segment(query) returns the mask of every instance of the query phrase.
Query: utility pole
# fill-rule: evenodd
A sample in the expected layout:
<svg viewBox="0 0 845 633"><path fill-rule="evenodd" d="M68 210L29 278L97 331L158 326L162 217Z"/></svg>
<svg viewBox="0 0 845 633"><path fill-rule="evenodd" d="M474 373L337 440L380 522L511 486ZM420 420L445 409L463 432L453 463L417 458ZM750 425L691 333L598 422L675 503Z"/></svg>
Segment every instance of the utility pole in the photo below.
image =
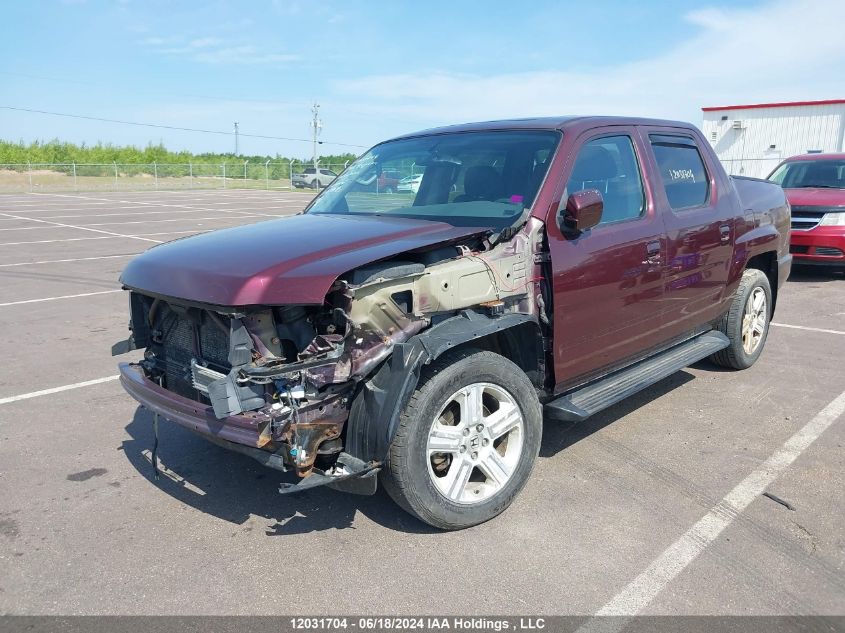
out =
<svg viewBox="0 0 845 633"><path fill-rule="evenodd" d="M312 138L313 144L312 159L314 167L317 168L317 145L318 143L317 138L321 131L322 127L322 123L319 117L319 104L315 103L313 104L312 111L313 117L310 124L312 128Z"/></svg>
<svg viewBox="0 0 845 633"><path fill-rule="evenodd" d="M239 156L239 123L234 121L234 127L235 145L234 152L235 156Z"/></svg>

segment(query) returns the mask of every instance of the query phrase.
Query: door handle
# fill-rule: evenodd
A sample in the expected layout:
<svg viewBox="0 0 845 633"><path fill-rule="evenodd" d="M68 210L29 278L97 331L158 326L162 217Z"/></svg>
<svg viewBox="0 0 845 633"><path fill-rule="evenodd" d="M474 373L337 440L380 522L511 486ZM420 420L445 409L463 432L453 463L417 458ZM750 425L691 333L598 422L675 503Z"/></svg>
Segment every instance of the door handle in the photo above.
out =
<svg viewBox="0 0 845 633"><path fill-rule="evenodd" d="M731 230L729 225L724 224L719 226L720 235L720 239L722 243L726 243L730 241L730 236Z"/></svg>
<svg viewBox="0 0 845 633"><path fill-rule="evenodd" d="M647 251L647 255L646 259L642 261L642 264L646 266L656 266L661 264L661 241L653 241L647 243L646 247Z"/></svg>

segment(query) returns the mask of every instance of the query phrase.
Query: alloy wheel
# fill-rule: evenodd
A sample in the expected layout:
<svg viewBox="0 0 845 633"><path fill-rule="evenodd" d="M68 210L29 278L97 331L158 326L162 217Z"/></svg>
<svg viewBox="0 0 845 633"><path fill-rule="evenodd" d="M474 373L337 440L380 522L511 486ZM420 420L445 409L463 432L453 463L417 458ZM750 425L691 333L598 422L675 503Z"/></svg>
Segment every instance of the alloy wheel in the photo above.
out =
<svg viewBox="0 0 845 633"><path fill-rule="evenodd" d="M525 424L521 411L514 398L501 387L490 383L473 383L452 394L432 423L427 442L427 459L429 475L437 490L453 503L469 505L485 501L501 490L511 478L519 463L525 434Z"/></svg>
<svg viewBox="0 0 845 633"><path fill-rule="evenodd" d="M761 343L766 329L766 324L768 316L766 296L764 289L760 287L755 287L750 294L747 300L742 322L742 336L743 348L746 354L753 354Z"/></svg>

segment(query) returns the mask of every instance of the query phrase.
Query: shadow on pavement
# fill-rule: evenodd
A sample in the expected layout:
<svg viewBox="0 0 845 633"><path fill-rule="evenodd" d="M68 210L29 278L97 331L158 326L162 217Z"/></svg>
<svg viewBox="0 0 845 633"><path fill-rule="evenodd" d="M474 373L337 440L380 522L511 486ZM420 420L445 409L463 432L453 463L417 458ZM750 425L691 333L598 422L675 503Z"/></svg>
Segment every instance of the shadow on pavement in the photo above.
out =
<svg viewBox="0 0 845 633"><path fill-rule="evenodd" d="M685 371L680 371L637 393L580 423L559 422L547 419L544 424L543 438L540 451L540 457L551 457L633 412L637 409L694 379L693 375ZM710 369L714 367L711 363L705 363L702 368Z"/></svg>
<svg viewBox="0 0 845 633"><path fill-rule="evenodd" d="M375 496L358 496L339 492L324 487L287 495L279 495L278 489L281 482L295 482L297 478L294 473L284 473L264 467L248 457L221 448L174 424L163 420L159 426L159 455L161 474L159 480L154 479L150 456L153 440L151 413L138 406L132 421L125 427L131 439L125 441L122 448L128 460L145 479L178 501L205 513L234 524L243 525L252 515L262 517L270 522L265 535L275 536L354 528L354 516L359 512L388 529L410 533L434 533L439 532L399 509L380 487ZM689 373L680 372L578 425L546 420L540 453L540 457L550 457L625 416L634 410L693 379Z"/></svg>
<svg viewBox="0 0 845 633"><path fill-rule="evenodd" d="M149 453L153 445L152 414L139 406L126 430L132 439L124 441L123 448L128 460L144 478L178 501L203 512L235 524L243 524L253 515L267 519L271 523L265 532L269 536L306 533L335 529L354 528L353 519L358 511L386 528L409 533L432 533L437 531L398 508L382 489L373 496L358 496L339 492L324 487L282 496L278 492L280 482L294 482L298 479L294 473L283 473L263 466L248 457L221 448L174 424L161 420L159 427L159 454L161 474L158 482L154 478Z"/></svg>
<svg viewBox="0 0 845 633"><path fill-rule="evenodd" d="M788 280L789 282L810 283L814 282L818 283L822 282L839 281L845 280L845 270L839 271L833 268L829 269L820 267L802 266L795 266L794 263Z"/></svg>

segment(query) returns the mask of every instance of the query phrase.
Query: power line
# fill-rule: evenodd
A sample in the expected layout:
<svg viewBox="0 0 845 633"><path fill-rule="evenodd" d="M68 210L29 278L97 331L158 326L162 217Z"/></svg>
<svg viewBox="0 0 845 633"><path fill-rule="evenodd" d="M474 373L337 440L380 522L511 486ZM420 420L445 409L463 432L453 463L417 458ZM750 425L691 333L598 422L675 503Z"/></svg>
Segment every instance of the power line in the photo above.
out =
<svg viewBox="0 0 845 633"><path fill-rule="evenodd" d="M149 123L136 122L113 119L83 115L46 111L34 109L0 105L0 109L79 119L144 127L220 135L233 136L234 132L183 127ZM240 133L239 136L259 139L276 140L311 143L313 139L309 139ZM361 148L368 148L362 145L319 140L318 143L337 146Z"/></svg>
<svg viewBox="0 0 845 633"><path fill-rule="evenodd" d="M238 95L237 99L230 96L220 96L179 92L174 92L168 89L133 85L133 93L144 93L152 95L172 97L182 97L228 103L253 103L280 107L285 106L304 107L311 103L307 101L286 100L273 96L269 96L260 99ZM115 88L114 83L95 82L70 79L63 77L55 77L0 70L0 75L5 75L55 83L63 83L73 85L95 87L113 92ZM379 118L405 123L420 128L420 120L416 118L409 118L398 116L392 112L381 112L377 114ZM373 111L366 109L357 109L350 106L348 101L344 100L341 104L345 114L354 114L371 120L374 115ZM434 120L433 125L443 123L438 120Z"/></svg>

